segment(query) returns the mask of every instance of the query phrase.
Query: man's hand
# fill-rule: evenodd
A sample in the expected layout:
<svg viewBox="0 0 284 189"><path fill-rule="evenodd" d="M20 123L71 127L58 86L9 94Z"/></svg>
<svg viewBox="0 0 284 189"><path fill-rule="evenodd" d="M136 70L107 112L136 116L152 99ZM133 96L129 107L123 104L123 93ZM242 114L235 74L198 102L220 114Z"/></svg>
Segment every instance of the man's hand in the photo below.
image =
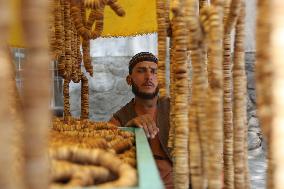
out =
<svg viewBox="0 0 284 189"><path fill-rule="evenodd" d="M138 116L129 121L126 125L127 126L134 126L139 127L144 129L145 133L148 138L154 138L159 131L159 128L157 127L155 122L150 114L146 114L144 115Z"/></svg>

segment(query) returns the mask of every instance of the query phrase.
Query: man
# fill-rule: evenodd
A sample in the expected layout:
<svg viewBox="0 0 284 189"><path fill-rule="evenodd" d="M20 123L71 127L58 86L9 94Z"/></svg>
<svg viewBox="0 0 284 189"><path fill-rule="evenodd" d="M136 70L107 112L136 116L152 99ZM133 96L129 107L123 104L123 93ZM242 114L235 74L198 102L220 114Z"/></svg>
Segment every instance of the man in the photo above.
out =
<svg viewBox="0 0 284 189"><path fill-rule="evenodd" d="M132 100L112 116L111 122L119 126L134 126L143 128L147 137L161 176L167 189L173 188L172 169L172 164L167 146L169 130L169 112L170 108L169 103L169 98L159 98L158 94L159 90L157 76L157 67L158 59L152 54L148 52L141 52L132 57L129 63L129 74L126 79L127 83L132 86L132 91L136 97Z"/></svg>

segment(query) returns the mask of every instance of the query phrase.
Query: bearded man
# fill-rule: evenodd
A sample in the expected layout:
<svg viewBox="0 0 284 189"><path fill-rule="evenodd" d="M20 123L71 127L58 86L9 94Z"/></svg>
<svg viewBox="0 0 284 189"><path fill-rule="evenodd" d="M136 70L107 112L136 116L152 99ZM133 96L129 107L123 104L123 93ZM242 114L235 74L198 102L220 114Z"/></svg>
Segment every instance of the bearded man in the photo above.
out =
<svg viewBox="0 0 284 189"><path fill-rule="evenodd" d="M143 128L148 139L151 149L162 179L166 188L169 189L173 188L173 178L171 157L167 145L170 125L169 120L170 105L169 98L159 98L159 88L157 76L157 66L158 60L152 53L146 52L140 52L131 58L129 65L129 74L126 79L128 85L132 86L132 91L135 96L131 101L114 114L110 121L118 126L133 126Z"/></svg>

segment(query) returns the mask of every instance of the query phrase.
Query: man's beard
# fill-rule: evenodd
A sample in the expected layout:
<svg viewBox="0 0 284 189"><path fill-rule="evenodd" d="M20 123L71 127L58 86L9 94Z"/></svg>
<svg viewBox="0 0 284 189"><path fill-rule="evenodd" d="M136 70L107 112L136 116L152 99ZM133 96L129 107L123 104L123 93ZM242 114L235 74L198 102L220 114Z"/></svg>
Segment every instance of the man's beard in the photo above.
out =
<svg viewBox="0 0 284 189"><path fill-rule="evenodd" d="M132 83L132 91L134 94L136 96L142 99L149 100L153 99L154 98L158 95L159 91L159 87L157 86L155 90L155 92L151 93L147 93L139 91L139 90L138 86L134 83Z"/></svg>

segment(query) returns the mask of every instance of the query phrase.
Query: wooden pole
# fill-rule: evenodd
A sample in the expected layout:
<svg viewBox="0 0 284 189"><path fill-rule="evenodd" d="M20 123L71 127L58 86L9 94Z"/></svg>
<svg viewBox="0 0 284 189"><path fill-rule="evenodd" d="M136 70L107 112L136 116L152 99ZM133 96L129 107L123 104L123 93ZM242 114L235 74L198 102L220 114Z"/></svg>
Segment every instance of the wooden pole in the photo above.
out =
<svg viewBox="0 0 284 189"><path fill-rule="evenodd" d="M272 45L270 48L268 45L266 49L272 49L272 58L273 68L275 75L273 86L273 112L272 137L272 142L271 146L272 150L272 159L274 159L274 174L273 181L275 189L282 189L284 184L284 152L283 148L284 144L284 87L284 58L283 54L284 44L284 21L283 23L284 15L283 13L284 3L282 0L273 0L272 3L272 16L271 20L273 20L272 34L271 39Z"/></svg>
<svg viewBox="0 0 284 189"><path fill-rule="evenodd" d="M23 66L24 84L23 94L24 106L24 119L25 123L24 136L24 151L25 163L24 167L26 187L28 189L47 189L49 182L47 151L47 145L48 141L47 139L49 127L51 123L50 104L51 82L51 74L49 70L51 64L49 56L48 41L48 0L39 0L35 1L31 0L22 0L22 20L27 56Z"/></svg>

